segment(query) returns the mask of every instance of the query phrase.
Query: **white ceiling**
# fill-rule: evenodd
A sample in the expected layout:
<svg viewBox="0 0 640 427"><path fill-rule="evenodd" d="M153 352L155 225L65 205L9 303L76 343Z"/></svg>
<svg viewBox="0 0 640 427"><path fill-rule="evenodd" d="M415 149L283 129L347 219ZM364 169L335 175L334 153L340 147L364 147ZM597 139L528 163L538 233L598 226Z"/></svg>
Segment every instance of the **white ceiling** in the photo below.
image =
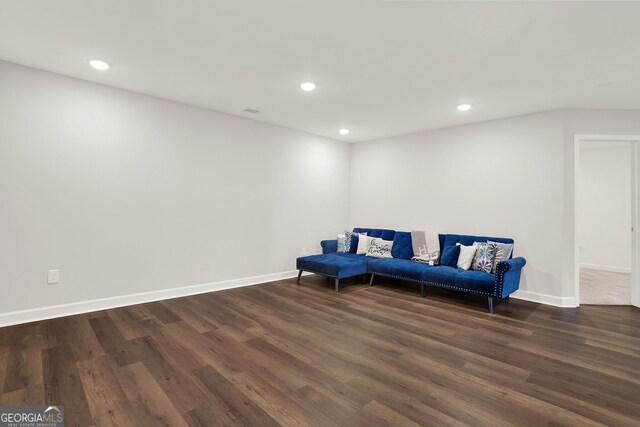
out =
<svg viewBox="0 0 640 427"><path fill-rule="evenodd" d="M222 1L148 0L1 0L0 5L0 58L8 61L343 140L356 141L558 108L594 108L639 109L640 102L640 2L438 2L413 0L226 0ZM108 72L98 72L87 66L87 57L101 57L114 65ZM319 84L315 92L305 94L297 85L308 80ZM462 114L454 107L463 101L473 104L473 110ZM263 111L258 116L242 112L248 107ZM337 133L343 126L352 130L345 138Z"/></svg>

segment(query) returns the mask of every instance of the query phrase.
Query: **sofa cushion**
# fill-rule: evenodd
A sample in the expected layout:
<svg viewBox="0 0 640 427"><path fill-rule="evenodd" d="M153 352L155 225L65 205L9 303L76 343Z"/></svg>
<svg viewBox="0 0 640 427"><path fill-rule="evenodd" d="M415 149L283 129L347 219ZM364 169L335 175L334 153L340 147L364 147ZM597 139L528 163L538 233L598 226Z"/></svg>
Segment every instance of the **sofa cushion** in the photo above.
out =
<svg viewBox="0 0 640 427"><path fill-rule="evenodd" d="M459 244L454 246L449 246L445 247L442 253L440 264L444 266L457 267L457 264L460 252L460 248Z"/></svg>
<svg viewBox="0 0 640 427"><path fill-rule="evenodd" d="M415 262L409 260L392 258L393 259L377 259L370 261L368 266L369 272L379 274L410 280L420 281L425 268L431 268L429 265Z"/></svg>
<svg viewBox="0 0 640 427"><path fill-rule="evenodd" d="M457 276L462 270L453 267L440 265L442 266L435 266L428 269L424 269L422 274L421 279L424 282L450 287L453 287Z"/></svg>
<svg viewBox="0 0 640 427"><path fill-rule="evenodd" d="M388 240L393 241L395 233L395 230L380 229L360 228L354 228L352 232L359 233L364 233L366 232L368 236L372 237L381 238L384 240Z"/></svg>
<svg viewBox="0 0 640 427"><path fill-rule="evenodd" d="M397 258L401 259L410 260L413 256L413 250L411 236L411 232L400 232L396 231L393 239L392 254L393 258Z"/></svg>
<svg viewBox="0 0 640 427"><path fill-rule="evenodd" d="M461 290L470 290L476 292L493 295L495 283L495 276L496 275L473 270L464 271L460 270L455 279L455 286Z"/></svg>
<svg viewBox="0 0 640 427"><path fill-rule="evenodd" d="M431 266L427 264L400 259L374 259L369 262L368 269L370 273L385 275L397 278L422 282L438 286L447 287L462 291L468 290L485 294L492 294L494 290L494 275L472 270L467 271L449 266Z"/></svg>
<svg viewBox="0 0 640 427"><path fill-rule="evenodd" d="M376 259L377 258L369 257L364 255L349 253L336 253L332 255L353 259L364 260L368 261Z"/></svg>
<svg viewBox="0 0 640 427"><path fill-rule="evenodd" d="M367 263L374 258L348 253L330 253L328 254L314 255L297 258L297 270L308 271L340 278L344 278L367 273Z"/></svg>

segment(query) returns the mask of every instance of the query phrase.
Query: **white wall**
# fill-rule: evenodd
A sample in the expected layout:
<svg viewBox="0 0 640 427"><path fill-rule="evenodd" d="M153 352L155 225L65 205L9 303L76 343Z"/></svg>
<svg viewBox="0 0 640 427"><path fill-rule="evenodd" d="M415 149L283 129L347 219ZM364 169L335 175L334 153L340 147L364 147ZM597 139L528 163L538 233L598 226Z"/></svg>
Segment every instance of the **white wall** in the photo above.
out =
<svg viewBox="0 0 640 427"><path fill-rule="evenodd" d="M400 230L425 229L445 233L471 234L514 238L516 243L515 255L528 259L521 284L522 289L543 294L560 295L562 275L562 248L558 243L562 230L563 168L563 115L559 111L480 123L356 144L352 150L351 223L358 226L388 227Z"/></svg>
<svg viewBox="0 0 640 427"><path fill-rule="evenodd" d="M20 310L295 270L295 258L305 246L309 253L319 250L319 241L343 229L347 220L349 189L349 145L338 141L69 78L0 61L0 314ZM51 286L46 284L47 269L61 270L61 284Z"/></svg>
<svg viewBox="0 0 640 427"><path fill-rule="evenodd" d="M578 177L577 233L581 249L580 258L580 265L630 272L631 264L631 152L629 143L580 142Z"/></svg>

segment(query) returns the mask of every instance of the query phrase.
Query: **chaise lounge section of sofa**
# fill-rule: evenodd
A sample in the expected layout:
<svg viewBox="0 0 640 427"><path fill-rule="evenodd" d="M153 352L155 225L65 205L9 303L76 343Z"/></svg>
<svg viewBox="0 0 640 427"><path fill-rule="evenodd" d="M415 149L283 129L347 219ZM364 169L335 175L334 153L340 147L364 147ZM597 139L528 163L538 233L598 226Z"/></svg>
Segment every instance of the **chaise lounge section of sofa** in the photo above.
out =
<svg viewBox="0 0 640 427"><path fill-rule="evenodd" d="M487 296L489 312L493 313L494 300L508 299L510 295L518 289L522 270L527 261L523 257L511 258L497 264L495 274L440 265L436 266L411 261L413 254L410 232L406 232L383 229L354 228L354 233L366 232L369 237L379 237L385 240L392 240L392 258L376 258L356 254L357 241L352 241L352 251L348 253L338 253L336 240L326 240L321 242L323 254L301 257L297 258L298 284L303 270L335 278L335 291L339 291L340 279L369 274L371 275L369 285L373 285L376 276L381 276L416 282L420 284L422 297L426 286L435 286ZM475 242L495 241L501 243L514 243L513 239L479 236L448 234L439 234L441 251L447 246L454 246L459 243L465 245L471 245Z"/></svg>

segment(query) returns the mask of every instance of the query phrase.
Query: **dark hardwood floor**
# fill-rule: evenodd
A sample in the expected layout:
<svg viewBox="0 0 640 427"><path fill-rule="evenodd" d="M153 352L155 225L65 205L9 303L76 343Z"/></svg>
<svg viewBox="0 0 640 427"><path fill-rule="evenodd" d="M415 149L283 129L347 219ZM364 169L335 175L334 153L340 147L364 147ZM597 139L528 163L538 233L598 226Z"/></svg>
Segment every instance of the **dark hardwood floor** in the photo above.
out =
<svg viewBox="0 0 640 427"><path fill-rule="evenodd" d="M426 298L420 298L415 284L379 281L372 289L359 284L344 287L340 294L333 293L333 282L319 276L306 276L299 286L292 280L121 308L0 329L0 404L64 404L66 426L98 426L323 425L363 426L394 425L518 425L606 425L625 426L640 425L640 310L630 307L583 306L579 309L561 309L512 299L496 306L494 316L487 313L484 298L428 288Z"/></svg>

